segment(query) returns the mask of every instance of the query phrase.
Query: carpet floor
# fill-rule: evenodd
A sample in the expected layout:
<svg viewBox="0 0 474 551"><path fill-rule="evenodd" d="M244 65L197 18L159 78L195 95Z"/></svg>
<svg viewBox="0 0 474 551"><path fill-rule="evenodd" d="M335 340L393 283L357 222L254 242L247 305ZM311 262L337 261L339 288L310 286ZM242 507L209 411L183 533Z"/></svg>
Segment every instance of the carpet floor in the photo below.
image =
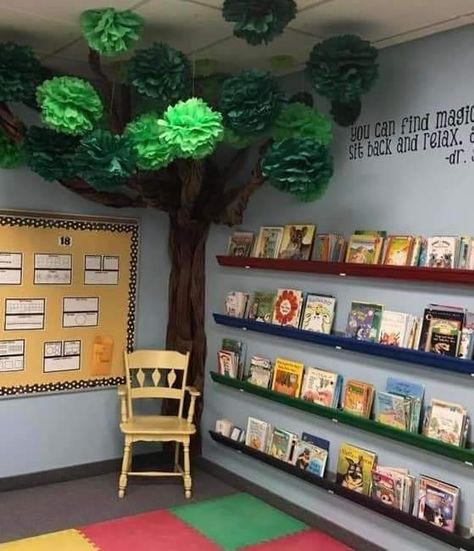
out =
<svg viewBox="0 0 474 551"><path fill-rule="evenodd" d="M96 523L76 529L71 529L1 544L0 551L153 551L232 551L236 550L259 551L288 551L304 549L331 551L350 551L350 548L334 539L246 493L235 492L221 497L174 506L166 510L159 510Z"/></svg>

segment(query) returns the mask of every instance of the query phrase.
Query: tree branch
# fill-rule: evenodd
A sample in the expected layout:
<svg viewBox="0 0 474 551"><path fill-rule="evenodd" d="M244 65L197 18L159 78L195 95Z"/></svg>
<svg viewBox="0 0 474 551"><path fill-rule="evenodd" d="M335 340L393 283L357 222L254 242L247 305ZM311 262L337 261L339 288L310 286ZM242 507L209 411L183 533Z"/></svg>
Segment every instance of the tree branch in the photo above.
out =
<svg viewBox="0 0 474 551"><path fill-rule="evenodd" d="M201 192L204 174L204 166L202 161L177 159L175 165L181 185L180 200L180 206L178 214L181 221L185 222L189 222L192 218L197 201Z"/></svg>
<svg viewBox="0 0 474 551"><path fill-rule="evenodd" d="M17 117L13 115L7 104L3 102L0 102L0 126L8 137L16 143L21 142L23 138L25 131L25 127L21 120Z"/></svg>
<svg viewBox="0 0 474 551"><path fill-rule="evenodd" d="M141 197L130 197L125 194L117 192L100 192L91 187L84 181L78 178L75 178L59 182L62 186L72 191L86 199L109 207L120 208L144 207L146 204Z"/></svg>

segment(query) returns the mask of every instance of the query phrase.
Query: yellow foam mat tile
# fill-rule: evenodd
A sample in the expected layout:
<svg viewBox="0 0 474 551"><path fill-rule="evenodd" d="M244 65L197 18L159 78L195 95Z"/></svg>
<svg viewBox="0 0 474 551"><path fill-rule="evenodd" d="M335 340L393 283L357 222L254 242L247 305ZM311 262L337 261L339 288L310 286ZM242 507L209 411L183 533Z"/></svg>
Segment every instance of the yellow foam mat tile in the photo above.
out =
<svg viewBox="0 0 474 551"><path fill-rule="evenodd" d="M0 545L0 551L97 551L97 547L87 541L83 535L77 530L73 529L47 534L6 543Z"/></svg>

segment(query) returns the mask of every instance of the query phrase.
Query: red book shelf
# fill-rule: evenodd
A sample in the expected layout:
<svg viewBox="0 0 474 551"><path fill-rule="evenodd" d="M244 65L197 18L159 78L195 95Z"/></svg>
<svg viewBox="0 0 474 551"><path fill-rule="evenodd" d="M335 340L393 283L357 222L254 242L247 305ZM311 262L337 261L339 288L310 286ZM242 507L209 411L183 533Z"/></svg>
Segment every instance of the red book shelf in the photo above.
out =
<svg viewBox="0 0 474 551"><path fill-rule="evenodd" d="M222 266L247 269L255 269L335 275L341 277L351 277L374 278L433 282L470 285L474 285L474 270L467 270L403 266L374 265L339 262L332 262L278 259L270 259L245 257L221 256L217 255L217 261Z"/></svg>

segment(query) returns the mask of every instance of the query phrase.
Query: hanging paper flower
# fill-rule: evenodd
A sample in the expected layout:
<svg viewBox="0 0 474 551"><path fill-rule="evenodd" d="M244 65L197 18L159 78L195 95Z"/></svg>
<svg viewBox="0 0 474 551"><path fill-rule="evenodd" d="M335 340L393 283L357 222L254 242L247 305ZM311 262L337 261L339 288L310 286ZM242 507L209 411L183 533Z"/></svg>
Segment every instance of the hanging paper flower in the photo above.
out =
<svg viewBox="0 0 474 551"><path fill-rule="evenodd" d="M225 0L223 7L223 16L226 21L235 23L234 30L234 35L245 40L252 45L267 44L273 40L276 36L280 35L288 24L296 15L297 8L295 0Z"/></svg>
<svg viewBox="0 0 474 551"><path fill-rule="evenodd" d="M158 123L158 116L149 112L139 117L127 125L125 133L133 148L136 156L137 166L144 170L155 170L168 165L173 159L175 149L162 139L160 127Z"/></svg>
<svg viewBox="0 0 474 551"><path fill-rule="evenodd" d="M19 45L12 42L0 43L0 101L22 101L31 98L34 94L36 88L42 80L42 68L33 53L32 49L28 46Z"/></svg>
<svg viewBox="0 0 474 551"><path fill-rule="evenodd" d="M212 153L218 142L222 140L223 135L222 114L212 110L201 98L192 98L186 101L180 101L176 105L168 107L162 118L158 121L161 131L161 138L171 147L175 148L177 157L199 159L205 157Z"/></svg>
<svg viewBox="0 0 474 551"><path fill-rule="evenodd" d="M29 168L46 180L50 181L67 179L73 176L75 169L73 162L76 148L79 142L78 137L58 133L51 129L34 126L29 128L25 136L24 147L26 162Z"/></svg>
<svg viewBox="0 0 474 551"><path fill-rule="evenodd" d="M283 98L276 81L268 72L257 70L249 70L229 78L224 81L221 92L219 106L224 118L225 126L234 131L237 135L256 134L267 130L272 124L278 115L281 109Z"/></svg>
<svg viewBox="0 0 474 551"><path fill-rule="evenodd" d="M142 18L135 13L129 10L119 11L112 8L106 8L102 9L93 9L84 11L81 15L80 22L82 32L89 46L93 49L106 56L112 56L130 50L138 40L144 23Z"/></svg>
<svg viewBox="0 0 474 551"><path fill-rule="evenodd" d="M357 99L350 102L331 101L331 108L330 112L335 122L341 126L345 127L350 126L357 120L361 112L361 101Z"/></svg>
<svg viewBox="0 0 474 551"><path fill-rule="evenodd" d="M15 168L21 163L22 159L22 155L21 148L6 135L0 129L0 168L5 169L10 169Z"/></svg>
<svg viewBox="0 0 474 551"><path fill-rule="evenodd" d="M253 135L250 134L246 135L237 135L232 129L225 128L223 142L232 147L236 149L244 149L251 146L260 140L265 138L267 136L265 134Z"/></svg>
<svg viewBox="0 0 474 551"><path fill-rule="evenodd" d="M56 77L44 82L37 90L37 100L42 112L43 121L53 129L67 134L80 135L92 130L96 122L101 118L103 109L102 102L98 94L91 84L82 79L74 77Z"/></svg>
<svg viewBox="0 0 474 551"><path fill-rule="evenodd" d="M294 291L290 289L284 289L278 293L278 297L275 304L274 317L277 323L283 326L290 325L295 325L296 317L299 312L300 300Z"/></svg>
<svg viewBox="0 0 474 551"><path fill-rule="evenodd" d="M95 130L82 138L77 149L74 163L77 174L97 190L106 191L119 186L135 172L135 158L132 147L128 139L124 136L116 135L104 130Z"/></svg>
<svg viewBox="0 0 474 551"><path fill-rule="evenodd" d="M311 52L307 67L308 74L316 91L338 105L332 109L339 112L342 108L345 112L345 117L339 117L339 120L348 119L348 114L352 113L351 125L356 119L356 103L364 93L368 92L378 75L377 52L369 43L354 35L343 35L328 39L316 45Z"/></svg>
<svg viewBox="0 0 474 551"><path fill-rule="evenodd" d="M283 108L275 122L272 131L272 137L276 140L280 141L286 138L294 137L299 138L306 137L311 138L316 142L323 145L328 145L332 140L332 125L329 119L315 110L301 103L290 103Z"/></svg>
<svg viewBox="0 0 474 551"><path fill-rule="evenodd" d="M262 172L269 177L270 184L282 191L292 194L302 201L308 202L320 198L325 192L333 172L333 160L329 150L326 146L319 144L310 138L288 138L280 142L275 142L266 153L262 161Z"/></svg>
<svg viewBox="0 0 474 551"><path fill-rule="evenodd" d="M138 50L130 60L128 70L128 80L140 93L160 100L164 106L172 104L188 96L191 86L191 64L183 53L163 43L155 43L150 48Z"/></svg>

